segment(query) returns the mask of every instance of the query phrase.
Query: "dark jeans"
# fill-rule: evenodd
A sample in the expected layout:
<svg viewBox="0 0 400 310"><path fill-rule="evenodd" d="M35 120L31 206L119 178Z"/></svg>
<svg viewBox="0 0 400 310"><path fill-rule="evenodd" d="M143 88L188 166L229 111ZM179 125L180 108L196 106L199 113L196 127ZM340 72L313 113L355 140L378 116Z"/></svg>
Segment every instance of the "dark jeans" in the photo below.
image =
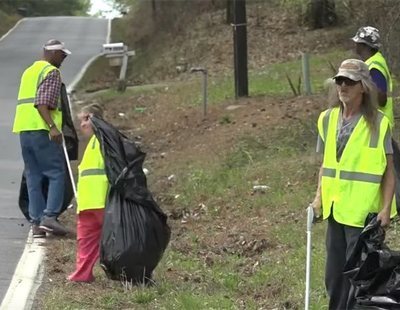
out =
<svg viewBox="0 0 400 310"><path fill-rule="evenodd" d="M350 257L352 250L357 242L359 236L363 229L337 223L333 218L332 214L328 220L328 224L326 238L326 245L327 255L325 279L326 288L330 299L329 304L329 310L345 310L352 309L355 303L354 293L352 287L348 278L343 275L343 271L346 261Z"/></svg>
<svg viewBox="0 0 400 310"><path fill-rule="evenodd" d="M393 155L393 159L395 171L395 178L396 180L395 191L396 207L398 215L400 215L400 150L397 143L394 139L392 139Z"/></svg>
<svg viewBox="0 0 400 310"><path fill-rule="evenodd" d="M26 131L20 133L20 141L25 168L24 168L27 184L29 203L29 214L34 224L39 224L43 215L54 217L59 215L63 201L65 182L65 159L63 153L62 146L50 140L47 131L43 130L37 131ZM47 204L43 194L42 185L43 178L47 178L49 182Z"/></svg>

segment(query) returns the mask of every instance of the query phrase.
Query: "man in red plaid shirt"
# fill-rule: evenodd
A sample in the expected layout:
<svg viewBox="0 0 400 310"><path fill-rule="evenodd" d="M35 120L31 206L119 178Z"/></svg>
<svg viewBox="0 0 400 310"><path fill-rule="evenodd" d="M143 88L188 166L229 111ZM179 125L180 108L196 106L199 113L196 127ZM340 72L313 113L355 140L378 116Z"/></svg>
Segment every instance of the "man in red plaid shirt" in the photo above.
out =
<svg viewBox="0 0 400 310"><path fill-rule="evenodd" d="M20 134L20 141L24 163L24 172L26 177L29 200L29 215L32 221L32 229L33 237L45 237L47 231L56 235L66 235L67 229L57 221L63 202L65 183L65 159L63 154L61 129L62 125L62 115L60 103L60 95L62 82L59 68L64 60L71 52L65 48L64 43L57 40L49 40L43 47L43 56L41 60L36 61L23 72L18 97L18 101L14 123L13 132ZM43 195L42 182L45 177L49 182L47 200Z"/></svg>

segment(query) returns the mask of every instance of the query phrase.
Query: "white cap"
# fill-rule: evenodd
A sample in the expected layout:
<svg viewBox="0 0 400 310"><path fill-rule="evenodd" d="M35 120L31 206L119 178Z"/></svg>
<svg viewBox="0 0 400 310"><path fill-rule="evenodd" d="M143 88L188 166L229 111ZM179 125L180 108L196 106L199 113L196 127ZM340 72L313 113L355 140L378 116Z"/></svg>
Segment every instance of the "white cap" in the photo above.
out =
<svg viewBox="0 0 400 310"><path fill-rule="evenodd" d="M72 52L65 48L65 44L64 43L57 40L50 40L42 47L46 50L60 50L64 52L65 54L70 55L71 53Z"/></svg>

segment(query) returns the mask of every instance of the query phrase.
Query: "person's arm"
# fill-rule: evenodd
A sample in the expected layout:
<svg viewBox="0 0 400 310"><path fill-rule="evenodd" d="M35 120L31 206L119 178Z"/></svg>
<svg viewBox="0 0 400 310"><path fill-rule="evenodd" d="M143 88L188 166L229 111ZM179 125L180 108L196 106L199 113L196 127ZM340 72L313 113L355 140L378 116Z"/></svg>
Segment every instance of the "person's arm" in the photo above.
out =
<svg viewBox="0 0 400 310"><path fill-rule="evenodd" d="M39 113L43 119L49 126L49 135L51 140L61 144L62 141L62 136L60 131L56 126L50 114L50 112L48 106L44 105L38 105L37 108Z"/></svg>
<svg viewBox="0 0 400 310"><path fill-rule="evenodd" d="M383 107L386 105L387 99L387 82L385 76L377 69L371 69L370 72L371 77L373 81L377 87L378 91L378 102L379 106Z"/></svg>
<svg viewBox="0 0 400 310"><path fill-rule="evenodd" d="M313 201L311 204L312 208L313 206L314 216L315 218L319 218L321 215L321 208L322 204L321 197L321 184L322 176L323 166L321 163L321 166L319 170L318 179L318 184L317 189L314 200Z"/></svg>
<svg viewBox="0 0 400 310"><path fill-rule="evenodd" d="M387 164L385 172L382 181L381 185L382 197L382 209L378 214L378 218L381 222L381 226L388 226L390 223L390 219L391 207L394 194L395 186L395 179L394 170L393 157L390 153L386 155L387 160Z"/></svg>
<svg viewBox="0 0 400 310"><path fill-rule="evenodd" d="M39 86L35 100L35 107L37 108L40 115L49 127L49 131L50 139L58 143L62 142L61 128L57 128L51 116L50 111L57 108L57 101L60 94L61 88L61 77L57 69L49 73Z"/></svg>
<svg viewBox="0 0 400 310"><path fill-rule="evenodd" d="M319 218L321 215L321 208L322 204L321 197L321 185L323 166L321 162L321 164L318 175L318 184L316 193L313 201L311 204L312 208L313 206L314 216L315 218ZM325 143L323 139L319 133L318 136L316 150L317 153L323 155L324 153L325 147Z"/></svg>
<svg viewBox="0 0 400 310"><path fill-rule="evenodd" d="M378 90L378 103L380 107L382 107L386 106L387 100L387 94L384 92L382 92Z"/></svg>

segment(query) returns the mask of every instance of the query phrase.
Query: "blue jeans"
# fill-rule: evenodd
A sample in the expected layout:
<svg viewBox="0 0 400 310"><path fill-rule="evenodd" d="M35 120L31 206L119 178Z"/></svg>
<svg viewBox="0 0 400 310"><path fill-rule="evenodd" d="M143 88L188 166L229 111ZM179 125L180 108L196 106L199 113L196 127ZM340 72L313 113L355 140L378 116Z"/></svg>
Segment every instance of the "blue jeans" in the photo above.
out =
<svg viewBox="0 0 400 310"><path fill-rule="evenodd" d="M29 214L34 224L39 224L43 216L55 217L59 215L62 206L64 193L65 181L65 161L62 146L52 141L50 141L48 131L43 130L37 131L26 131L20 133L20 141L25 168L24 172L26 177L29 200ZM47 202L43 194L42 185L43 178L48 178L49 182Z"/></svg>

